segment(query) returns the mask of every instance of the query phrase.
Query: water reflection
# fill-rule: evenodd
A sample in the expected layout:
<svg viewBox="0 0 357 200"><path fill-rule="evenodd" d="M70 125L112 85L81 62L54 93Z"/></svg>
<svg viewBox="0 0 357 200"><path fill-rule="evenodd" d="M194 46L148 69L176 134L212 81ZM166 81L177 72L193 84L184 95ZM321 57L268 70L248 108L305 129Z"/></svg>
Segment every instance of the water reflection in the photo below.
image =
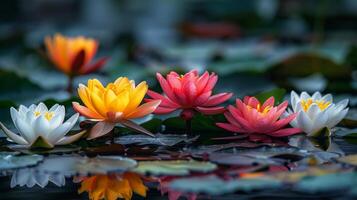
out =
<svg viewBox="0 0 357 200"><path fill-rule="evenodd" d="M80 182L81 185L78 191L80 193L87 192L90 200L101 200L99 199L114 200L121 198L127 200L131 200L133 193L135 193L145 198L148 188L144 185L140 175L131 172L127 172L123 174L100 175L96 175L87 177L75 177L73 182Z"/></svg>
<svg viewBox="0 0 357 200"><path fill-rule="evenodd" d="M65 179L64 175L60 174L47 174L43 172L37 171L37 168L26 168L22 169L19 169L14 171L12 175L10 186L12 188L19 186L21 187L26 185L29 189L37 185L41 187L42 188L46 187L49 183L52 183L59 187L61 187L65 185Z"/></svg>

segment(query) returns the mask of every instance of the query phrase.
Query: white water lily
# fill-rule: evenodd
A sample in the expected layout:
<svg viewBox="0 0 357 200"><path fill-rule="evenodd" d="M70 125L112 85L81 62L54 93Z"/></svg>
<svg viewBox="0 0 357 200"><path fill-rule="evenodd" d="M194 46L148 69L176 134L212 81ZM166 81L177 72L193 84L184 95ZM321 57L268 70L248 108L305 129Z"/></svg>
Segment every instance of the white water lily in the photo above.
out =
<svg viewBox="0 0 357 200"><path fill-rule="evenodd" d="M0 122L0 127L4 132L7 136L9 140L18 144L23 145L27 147L33 147L52 148L56 145L65 145L73 142L79 139L85 132L85 131L67 137L65 136L72 128L78 120L79 114L75 114L71 117L64 123L65 113L65 107L57 104L52 107L49 110L44 103L40 103L37 105L32 105L28 108L22 105L20 106L18 110L12 107L10 108L11 117L16 128L19 132L19 134L14 133L8 129Z"/></svg>
<svg viewBox="0 0 357 200"><path fill-rule="evenodd" d="M22 168L24 169L19 169L14 171L12 175L10 186L12 188L18 186L22 187L26 185L28 188L32 188L36 185L40 186L42 188L46 187L49 183L53 183L55 185L59 187L61 187L65 185L65 177L64 175L59 173L57 174L50 174L43 172L37 170L37 168Z"/></svg>
<svg viewBox="0 0 357 200"><path fill-rule="evenodd" d="M344 118L348 111L348 99L345 99L337 103L333 103L333 98L331 94L329 94L322 96L319 92L315 92L311 97L307 92L302 92L299 96L296 92L292 91L291 94L291 103L292 109L288 108L290 109L284 114L289 115L292 113L298 113L296 118L290 122L291 126L299 128L310 136L316 136L317 133L326 127L330 129L335 126Z"/></svg>

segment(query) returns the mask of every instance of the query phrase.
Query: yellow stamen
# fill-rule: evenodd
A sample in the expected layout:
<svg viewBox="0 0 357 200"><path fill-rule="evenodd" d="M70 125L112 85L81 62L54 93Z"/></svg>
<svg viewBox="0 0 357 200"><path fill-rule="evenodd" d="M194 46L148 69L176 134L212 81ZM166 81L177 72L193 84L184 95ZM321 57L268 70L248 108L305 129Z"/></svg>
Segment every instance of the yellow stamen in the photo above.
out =
<svg viewBox="0 0 357 200"><path fill-rule="evenodd" d="M46 112L45 114L44 112L44 116L49 122L54 116L54 112ZM34 115L37 117L41 115L41 112L37 111L36 112L35 110Z"/></svg>
<svg viewBox="0 0 357 200"><path fill-rule="evenodd" d="M262 111L262 107L261 104L257 104L257 107L253 109L256 109L259 113L264 115L268 113L272 108L271 106L266 106ZM254 107L252 107L248 105L247 104L248 109L252 109Z"/></svg>
<svg viewBox="0 0 357 200"><path fill-rule="evenodd" d="M306 100L301 100L301 105L303 109L305 112L309 109L312 104L316 104L319 108L321 110L325 110L331 103L332 102L321 100L315 100L311 98L310 98Z"/></svg>

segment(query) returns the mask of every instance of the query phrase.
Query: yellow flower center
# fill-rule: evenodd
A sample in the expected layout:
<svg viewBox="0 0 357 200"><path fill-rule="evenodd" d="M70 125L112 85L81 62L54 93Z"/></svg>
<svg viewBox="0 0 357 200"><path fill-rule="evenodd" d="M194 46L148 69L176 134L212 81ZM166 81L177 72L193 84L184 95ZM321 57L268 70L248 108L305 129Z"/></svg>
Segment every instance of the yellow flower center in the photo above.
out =
<svg viewBox="0 0 357 200"><path fill-rule="evenodd" d="M301 105L303 109L305 112L309 109L312 104L316 104L319 108L321 110L325 110L331 103L332 102L321 100L315 100L311 98L310 98L306 100L301 100Z"/></svg>
<svg viewBox="0 0 357 200"><path fill-rule="evenodd" d="M256 109L260 114L264 115L268 113L272 108L272 106L266 106L263 110L261 104L258 104L256 108L253 109ZM254 108L248 105L247 107L250 109Z"/></svg>
<svg viewBox="0 0 357 200"><path fill-rule="evenodd" d="M44 115L44 116L49 122L54 116L54 112L45 112ZM41 112L37 111L36 112L35 110L34 115L37 117L41 115Z"/></svg>

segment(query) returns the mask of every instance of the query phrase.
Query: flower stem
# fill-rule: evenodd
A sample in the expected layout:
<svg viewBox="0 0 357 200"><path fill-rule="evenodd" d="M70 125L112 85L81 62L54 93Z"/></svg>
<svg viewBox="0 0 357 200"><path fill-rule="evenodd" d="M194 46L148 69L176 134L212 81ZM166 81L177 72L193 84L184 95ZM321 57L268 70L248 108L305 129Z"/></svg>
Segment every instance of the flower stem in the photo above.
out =
<svg viewBox="0 0 357 200"><path fill-rule="evenodd" d="M66 91L70 93L71 95L73 92L73 83L74 77L72 76L68 76L68 81Z"/></svg>
<svg viewBox="0 0 357 200"><path fill-rule="evenodd" d="M192 136L192 119L187 119L189 120L185 120L186 124L186 134L188 137Z"/></svg>

